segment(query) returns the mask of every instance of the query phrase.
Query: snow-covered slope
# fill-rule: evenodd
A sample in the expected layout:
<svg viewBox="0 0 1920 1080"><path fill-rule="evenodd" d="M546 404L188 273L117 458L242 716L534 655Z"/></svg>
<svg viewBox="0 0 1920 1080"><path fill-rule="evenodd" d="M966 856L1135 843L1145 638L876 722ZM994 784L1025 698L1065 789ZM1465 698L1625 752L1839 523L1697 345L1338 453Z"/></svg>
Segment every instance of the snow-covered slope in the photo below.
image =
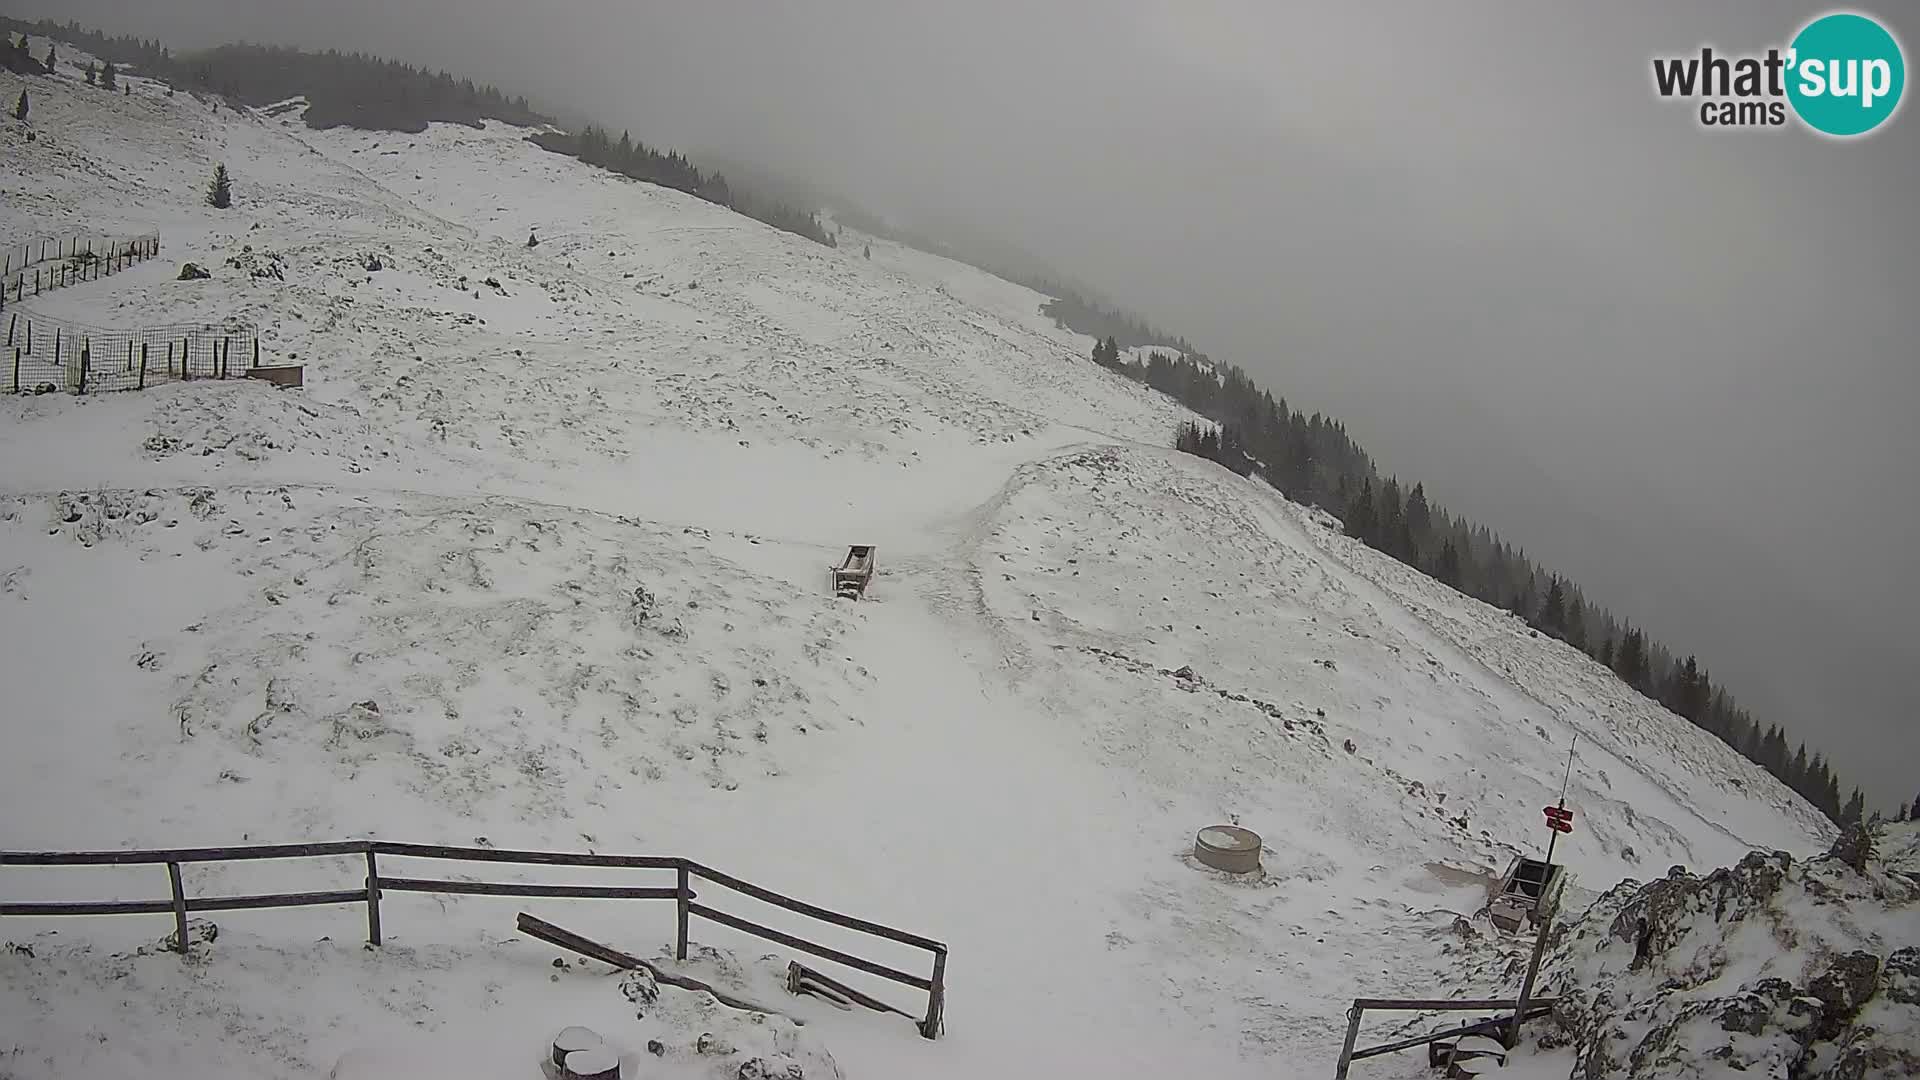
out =
<svg viewBox="0 0 1920 1080"><path fill-rule="evenodd" d="M11 120L0 133L0 238L161 229L166 257L26 304L41 315L115 327L233 317L259 324L281 359L307 365L304 390L199 382L119 395L0 399L0 683L6 685L0 849L165 846L359 837L685 855L816 902L939 937L951 946L947 1037L926 1043L901 1021L784 996L814 1055L853 1076L1257 1075L1320 1072L1336 1053L1346 998L1454 987L1453 919L1485 901L1476 880L1536 843L1574 734L1581 746L1569 796L1581 827L1560 849L1586 890L1672 864L1723 865L1753 846L1807 854L1829 838L1817 814L1724 747L1627 691L1588 659L1353 543L1262 485L1164 448L1184 410L1088 360L1091 344L1038 316L1038 295L952 262L862 237L830 250L676 193L596 172L528 145L516 130L437 127L420 136L307 131L297 112L243 113L134 79L131 98L91 91L67 73L57 81L0 76L0 98L32 85L34 142ZM0 954L0 1072L25 1076L311 1075L360 1044L466 1048L468 1076L520 1076L552 1027L590 1021L631 1047L649 1039L604 967L556 975L498 900L390 898L385 951L360 953L352 909L234 913L196 966L148 949L166 920L8 921L0 933L34 952ZM672 934L671 908L554 901L540 911L645 953ZM352 887L350 866L287 863L187 870L192 892ZM150 872L7 869L0 896L156 896ZM1229 819L1265 835L1265 873L1231 881L1187 859L1196 829ZM878 545L873 602L834 602L824 572L853 542ZM235 173L235 208L214 212L199 194L216 161ZM764 944L709 925L696 938L758 960ZM718 1068L670 1044L662 1069ZM173 281L185 260L214 268L211 281Z"/></svg>

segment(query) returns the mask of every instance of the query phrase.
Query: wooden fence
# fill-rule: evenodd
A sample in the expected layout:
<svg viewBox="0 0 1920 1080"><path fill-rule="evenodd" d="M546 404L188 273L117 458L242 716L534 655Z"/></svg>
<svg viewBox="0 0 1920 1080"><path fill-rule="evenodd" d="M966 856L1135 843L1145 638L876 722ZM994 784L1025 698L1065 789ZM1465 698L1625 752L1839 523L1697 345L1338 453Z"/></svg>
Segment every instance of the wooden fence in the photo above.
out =
<svg viewBox="0 0 1920 1080"><path fill-rule="evenodd" d="M55 289L98 279L159 255L162 240L157 232L138 237L115 239L100 237L81 237L32 241L0 252L0 310Z"/></svg>
<svg viewBox="0 0 1920 1080"><path fill-rule="evenodd" d="M155 326L129 330L96 327L47 317L18 307L0 316L5 328L5 352L0 354L0 389L10 393L30 392L49 386L60 392L83 393L136 389L163 382L244 377L261 363L261 343L256 329L236 322Z"/></svg>
<svg viewBox="0 0 1920 1080"><path fill-rule="evenodd" d="M686 960L690 920L700 918L928 993L927 1011L916 1023L923 1038L935 1039L943 1030L947 946L938 941L796 900L684 858L526 851L359 840L325 843L152 850L72 852L0 851L0 867L165 865L169 874L170 898L153 900L77 902L0 902L0 916L174 915L176 946L183 955L188 949L187 915L194 912L355 904L365 904L369 944L382 942L381 899L384 892L531 897L673 900L677 907L676 959ZM346 890L207 897L187 896L183 885L182 864L353 856L364 856L366 872L362 887ZM931 975L924 978L762 925L698 902L692 883L695 878L809 918L932 953ZM451 861L675 871L674 885L650 887L473 882L382 875L380 856Z"/></svg>
<svg viewBox="0 0 1920 1080"><path fill-rule="evenodd" d="M1557 1000L1532 996L1555 911L1550 909L1540 923L1519 995L1513 999L1399 999L1355 998L1347 1013L1348 1025L1341 1053L1336 1065L1335 1080L1347 1080L1352 1061L1479 1034L1498 1034L1501 1045L1510 1050L1518 1041L1522 1023L1549 1014ZM1365 1048L1355 1048L1363 1016L1366 1011L1477 1011L1482 1009L1513 1010L1511 1018L1498 1017ZM1450 1049L1443 1060L1452 1075L1453 1053Z"/></svg>

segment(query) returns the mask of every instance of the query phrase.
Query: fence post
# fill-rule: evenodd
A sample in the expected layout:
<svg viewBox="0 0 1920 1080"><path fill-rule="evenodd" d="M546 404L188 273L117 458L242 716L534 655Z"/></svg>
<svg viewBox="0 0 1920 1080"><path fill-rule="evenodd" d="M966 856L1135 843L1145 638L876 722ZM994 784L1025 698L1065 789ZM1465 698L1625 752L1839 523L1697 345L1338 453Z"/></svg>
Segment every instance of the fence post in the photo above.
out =
<svg viewBox="0 0 1920 1080"><path fill-rule="evenodd" d="M130 339L128 343L127 362L126 371L131 374L134 368L135 345Z"/></svg>
<svg viewBox="0 0 1920 1080"><path fill-rule="evenodd" d="M140 353L137 388L143 390L146 376L149 345L143 342L140 347Z"/></svg>
<svg viewBox="0 0 1920 1080"><path fill-rule="evenodd" d="M15 394L20 393L20 370L21 350L15 347L14 351L12 373L12 389Z"/></svg>
<svg viewBox="0 0 1920 1080"><path fill-rule="evenodd" d="M691 895L688 868L683 864L678 867L677 876L677 921L676 960L686 961L688 946L689 906Z"/></svg>
<svg viewBox="0 0 1920 1080"><path fill-rule="evenodd" d="M382 943L382 937L380 917L380 907L381 893L375 852L370 843L366 852L367 874L367 900L368 940L371 945L379 947Z"/></svg>
<svg viewBox="0 0 1920 1080"><path fill-rule="evenodd" d="M260 346L257 336L253 339L252 346L252 367L257 369L260 365Z"/></svg>
<svg viewBox="0 0 1920 1080"><path fill-rule="evenodd" d="M923 1037L930 1040L937 1039L943 1025L944 997L944 971L947 954L943 948L935 956L926 1018L920 1026L920 1031Z"/></svg>
<svg viewBox="0 0 1920 1080"><path fill-rule="evenodd" d="M170 379L174 373L173 363L174 351L173 342L168 341L167 368L167 374Z"/></svg>
<svg viewBox="0 0 1920 1080"><path fill-rule="evenodd" d="M220 367L220 374L221 378L226 378L229 370L231 346L231 337L223 338L223 343Z"/></svg>
<svg viewBox="0 0 1920 1080"><path fill-rule="evenodd" d="M177 862L167 862L170 880L173 906L176 924L177 949L184 957L188 952L188 934L186 906L180 866Z"/></svg>
<svg viewBox="0 0 1920 1080"><path fill-rule="evenodd" d="M10 317L7 339L7 347L13 347L15 332L20 317L16 313Z"/></svg>
<svg viewBox="0 0 1920 1080"><path fill-rule="evenodd" d="M1349 1070L1363 1011L1357 1003L1348 1010L1348 1026L1343 1047L1336 1066L1335 1080L1346 1080Z"/></svg>
<svg viewBox="0 0 1920 1080"><path fill-rule="evenodd" d="M35 274L36 296L40 295L42 291L41 276L41 270L36 268Z"/></svg>
<svg viewBox="0 0 1920 1080"><path fill-rule="evenodd" d="M1549 930L1553 920L1551 911L1542 920L1537 938L1516 1004L1515 1012L1511 1028L1504 1033L1503 1043L1510 1050L1519 1042L1521 1028L1542 959Z"/></svg>
<svg viewBox="0 0 1920 1080"><path fill-rule="evenodd" d="M90 367L90 341L83 345L80 355L79 378L77 393L86 394L87 381Z"/></svg>
<svg viewBox="0 0 1920 1080"><path fill-rule="evenodd" d="M60 358L61 334L60 326L56 326L56 336L54 340L54 349L53 354L54 362L58 365ZM27 352L31 353L30 345ZM30 330L29 332L29 343L30 341Z"/></svg>

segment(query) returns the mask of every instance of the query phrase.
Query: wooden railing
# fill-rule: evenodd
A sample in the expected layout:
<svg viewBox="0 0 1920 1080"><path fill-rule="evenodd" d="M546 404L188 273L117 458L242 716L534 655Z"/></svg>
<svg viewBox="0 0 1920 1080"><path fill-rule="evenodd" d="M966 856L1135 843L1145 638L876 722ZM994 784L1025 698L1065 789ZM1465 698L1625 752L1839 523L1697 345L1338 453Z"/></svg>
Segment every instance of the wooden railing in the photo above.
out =
<svg viewBox="0 0 1920 1080"><path fill-rule="evenodd" d="M0 851L0 867L165 865L172 893L168 899L128 901L0 902L0 916L54 916L174 914L176 946L184 954L188 947L187 916L196 912L354 904L365 904L369 944L381 945L381 899L384 892L675 901L677 909L676 960L686 960L690 920L697 917L926 992L929 1004L917 1025L923 1037L934 1040L943 1030L947 946L933 939L826 909L771 891L685 858L571 853L412 844L372 840L321 843L148 850L72 852ZM348 890L200 897L186 895L181 870L184 864L347 856L364 855L367 870L362 888ZM922 977L775 929L695 901L694 877L814 920L921 949L932 954L931 976ZM672 887L650 887L481 882L390 876L381 874L379 856L456 861L580 867L673 870L677 879Z"/></svg>

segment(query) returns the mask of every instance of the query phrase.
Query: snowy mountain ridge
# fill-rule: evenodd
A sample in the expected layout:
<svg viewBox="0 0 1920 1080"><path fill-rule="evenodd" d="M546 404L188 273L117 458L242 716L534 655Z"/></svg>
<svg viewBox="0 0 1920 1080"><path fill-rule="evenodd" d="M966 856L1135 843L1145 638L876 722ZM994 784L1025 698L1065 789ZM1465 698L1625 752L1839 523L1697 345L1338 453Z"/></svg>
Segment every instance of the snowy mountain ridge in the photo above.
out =
<svg viewBox="0 0 1920 1080"><path fill-rule="evenodd" d="M233 317L259 327L281 361L305 364L304 389L203 381L121 394L0 398L0 668L7 694L0 849L89 849L355 838L687 855L824 905L932 935L950 944L948 1036L928 1043L902 1022L788 997L808 1044L761 1042L857 1076L1320 1072L1337 1051L1347 998L1455 987L1453 920L1484 904L1483 878L1540 843L1539 807L1557 798L1569 743L1580 740L1568 801L1582 817L1558 849L1587 896L1678 863L1706 871L1759 848L1808 855L1832 839L1822 816L1718 741L1644 700L1579 653L1344 537L1329 517L1166 445L1185 409L1090 362L1091 343L1039 314L1040 295L959 264L848 231L834 251L699 201L542 152L503 124L403 135L307 130L291 108L244 112L127 75L130 97L89 89L64 68L56 79L0 75L0 96L32 89L31 122L0 127L0 239L161 231L164 257L9 309L115 328ZM0 954L0 1072L20 1076L319 1075L369 1042L457 1049L467 1076L522 1076L545 1036L589 1012L638 1047L661 1025L663 1075L734 1075L674 1040L678 1013L638 1020L607 970L555 972L496 900L421 896L390 903L388 947L363 952L353 910L234 912L195 965L149 948L165 919L7 920L0 934L31 952ZM351 867L286 863L187 868L195 893L350 887ZM8 899L152 898L151 874L7 869ZM639 950L672 936L670 911L558 900L541 912ZM1264 835L1264 872L1231 881L1191 863L1195 831L1231 820ZM871 602L834 601L825 571L854 543L878 547ZM710 964L754 980L763 943L712 927ZM200 192L217 162L234 172L235 207L209 209ZM174 280L187 260L214 271L207 281Z"/></svg>

